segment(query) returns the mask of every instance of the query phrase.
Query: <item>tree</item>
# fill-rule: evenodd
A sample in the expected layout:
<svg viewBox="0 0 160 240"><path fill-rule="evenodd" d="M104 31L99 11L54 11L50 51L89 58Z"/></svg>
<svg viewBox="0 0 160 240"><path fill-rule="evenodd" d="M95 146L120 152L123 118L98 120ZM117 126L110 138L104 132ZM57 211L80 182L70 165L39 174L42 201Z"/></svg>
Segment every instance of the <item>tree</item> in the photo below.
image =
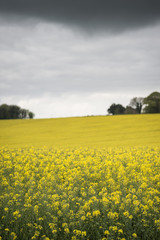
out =
<svg viewBox="0 0 160 240"><path fill-rule="evenodd" d="M11 119L16 119L20 118L20 107L15 105L11 105L9 106L10 116Z"/></svg>
<svg viewBox="0 0 160 240"><path fill-rule="evenodd" d="M10 119L10 115L9 106L6 104L2 104L0 107L0 119Z"/></svg>
<svg viewBox="0 0 160 240"><path fill-rule="evenodd" d="M3 104L1 105L0 106L0 119L21 119L30 118L34 118L34 114L33 112L29 112L29 110L25 109L21 109L20 107L16 105L11 105Z"/></svg>
<svg viewBox="0 0 160 240"><path fill-rule="evenodd" d="M20 118L24 119L28 117L29 111L29 110L24 109L20 109Z"/></svg>
<svg viewBox="0 0 160 240"><path fill-rule="evenodd" d="M108 113L111 114L116 115L120 114L124 114L125 110L125 106L124 108L121 104L117 104L113 103L110 107L110 108L107 109Z"/></svg>
<svg viewBox="0 0 160 240"><path fill-rule="evenodd" d="M33 112L29 112L28 114L30 119L33 119L35 115L34 114Z"/></svg>
<svg viewBox="0 0 160 240"><path fill-rule="evenodd" d="M147 97L144 99L145 106L146 105L144 109L144 112L147 113L160 113L160 93L158 92L154 92L152 93Z"/></svg>
<svg viewBox="0 0 160 240"><path fill-rule="evenodd" d="M137 113L141 114L139 113L141 113L144 102L144 98L140 97L135 97L132 99L131 100L129 105L134 108L136 109Z"/></svg>

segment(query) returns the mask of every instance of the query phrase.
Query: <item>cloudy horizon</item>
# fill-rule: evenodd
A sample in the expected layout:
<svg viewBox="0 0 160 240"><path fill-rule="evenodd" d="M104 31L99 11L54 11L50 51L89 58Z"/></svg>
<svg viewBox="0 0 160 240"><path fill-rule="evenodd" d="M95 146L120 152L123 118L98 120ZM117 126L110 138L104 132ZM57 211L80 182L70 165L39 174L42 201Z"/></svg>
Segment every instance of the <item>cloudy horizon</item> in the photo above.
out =
<svg viewBox="0 0 160 240"><path fill-rule="evenodd" d="M49 0L21 1L17 0L13 1L5 0L0 1L0 103L15 104L28 109L34 112L37 118L44 118L78 116L95 115L106 115L109 107L113 102L127 106L133 97L145 97L154 91L160 91L160 41L160 4L158 0L146 1L140 1L136 0L129 3L125 0L119 1L101 0L75 1L71 0L65 1L61 0L52 2Z"/></svg>

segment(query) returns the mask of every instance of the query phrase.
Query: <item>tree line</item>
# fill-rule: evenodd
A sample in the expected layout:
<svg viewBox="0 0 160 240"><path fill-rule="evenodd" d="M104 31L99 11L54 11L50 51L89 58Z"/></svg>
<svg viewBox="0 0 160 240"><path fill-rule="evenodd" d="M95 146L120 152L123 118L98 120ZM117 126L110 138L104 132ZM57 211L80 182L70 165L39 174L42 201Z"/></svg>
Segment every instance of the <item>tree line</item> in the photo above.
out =
<svg viewBox="0 0 160 240"><path fill-rule="evenodd" d="M35 115L34 113L26 109L20 108L20 107L16 105L11 105L3 104L1 105L0 106L0 119L26 119L28 118L33 119Z"/></svg>
<svg viewBox="0 0 160 240"><path fill-rule="evenodd" d="M132 114L151 113L160 113L160 93L158 92L154 92L145 98L139 97L134 97L126 107L120 104L117 104L113 103L107 110L108 114L116 115L123 114ZM34 113L26 109L20 108L20 107L16 105L11 105L3 104L1 105L0 106L0 119L26 119L28 118L33 119L35 115Z"/></svg>
<svg viewBox="0 0 160 240"><path fill-rule="evenodd" d="M113 103L107 110L108 114L116 115L123 114L133 114L150 113L160 113L160 93L158 92L154 92L150 94L150 95L145 98L139 97L135 97L132 99L131 100L128 106L124 107L123 105L119 104L117 104Z"/></svg>

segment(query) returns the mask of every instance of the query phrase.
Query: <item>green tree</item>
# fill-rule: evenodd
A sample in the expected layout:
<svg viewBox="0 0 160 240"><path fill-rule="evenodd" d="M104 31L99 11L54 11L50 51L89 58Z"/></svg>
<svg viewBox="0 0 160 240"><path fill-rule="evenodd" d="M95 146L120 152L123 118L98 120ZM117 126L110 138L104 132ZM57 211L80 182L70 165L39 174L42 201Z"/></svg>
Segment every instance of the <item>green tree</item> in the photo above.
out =
<svg viewBox="0 0 160 240"><path fill-rule="evenodd" d="M0 119L21 119L30 118L34 118L34 113L29 111L30 110L25 109L21 109L20 107L16 105L11 105L4 104L0 105Z"/></svg>
<svg viewBox="0 0 160 240"><path fill-rule="evenodd" d="M132 99L131 100L129 105L135 109L136 109L137 113L141 114L139 113L141 113L144 102L144 98L140 97L135 97Z"/></svg>
<svg viewBox="0 0 160 240"><path fill-rule="evenodd" d="M20 109L20 118L24 119L28 117L29 111L30 110L24 109Z"/></svg>
<svg viewBox="0 0 160 240"><path fill-rule="evenodd" d="M152 93L144 99L144 104L146 105L144 109L144 112L147 113L160 113L160 93L158 92L154 92Z"/></svg>
<svg viewBox="0 0 160 240"><path fill-rule="evenodd" d="M33 119L35 115L33 112L29 112L28 115L30 119Z"/></svg>
<svg viewBox="0 0 160 240"><path fill-rule="evenodd" d="M20 107L15 105L10 105L9 108L11 119L16 119L20 118Z"/></svg>
<svg viewBox="0 0 160 240"><path fill-rule="evenodd" d="M0 105L0 119L10 119L11 116L10 115L9 106L7 104L4 104Z"/></svg>
<svg viewBox="0 0 160 240"><path fill-rule="evenodd" d="M124 108L121 104L117 104L113 103L107 110L109 114L115 115L124 114L125 110L125 106Z"/></svg>

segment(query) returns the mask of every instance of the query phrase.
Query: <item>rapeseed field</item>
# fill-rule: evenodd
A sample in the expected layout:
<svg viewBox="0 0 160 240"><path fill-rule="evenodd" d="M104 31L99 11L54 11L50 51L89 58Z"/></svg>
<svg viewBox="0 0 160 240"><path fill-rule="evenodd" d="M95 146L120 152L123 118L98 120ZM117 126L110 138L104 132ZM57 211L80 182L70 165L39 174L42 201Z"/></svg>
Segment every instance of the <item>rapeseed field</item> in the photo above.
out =
<svg viewBox="0 0 160 240"><path fill-rule="evenodd" d="M137 115L135 116L97 117L39 120L13 120L0 122L1 133L0 146L0 239L7 240L26 240L33 239L52 240L67 239L76 240L80 239L99 240L121 240L142 239L159 240L160 232L160 130L159 122L160 115Z"/></svg>
<svg viewBox="0 0 160 240"><path fill-rule="evenodd" d="M7 145L10 147L23 147L30 146L41 147L45 146L54 147L97 147L116 147L154 145L159 146L160 140L160 114L142 114L138 115L127 115L86 117L50 119L18 120L0 120L0 145Z"/></svg>

